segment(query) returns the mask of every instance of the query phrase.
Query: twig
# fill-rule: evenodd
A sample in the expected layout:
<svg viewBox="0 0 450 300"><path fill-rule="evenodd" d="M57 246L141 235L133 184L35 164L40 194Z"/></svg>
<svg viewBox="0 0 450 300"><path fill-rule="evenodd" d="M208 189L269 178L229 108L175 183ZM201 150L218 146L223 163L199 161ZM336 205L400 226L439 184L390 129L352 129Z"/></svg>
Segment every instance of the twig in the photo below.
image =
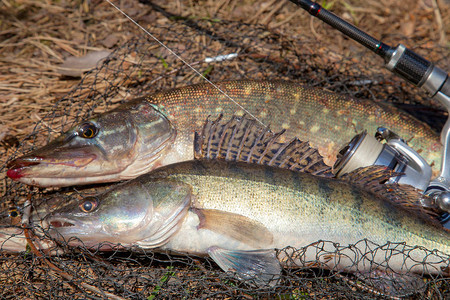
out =
<svg viewBox="0 0 450 300"><path fill-rule="evenodd" d="M228 6L230 1L231 0L223 0L217 4L213 11L212 17L217 16L218 12L222 9L222 7L226 5Z"/></svg>
<svg viewBox="0 0 450 300"><path fill-rule="evenodd" d="M298 15L300 15L302 12L300 10L296 10L295 12L291 14L287 17L285 18L281 21L270 26L271 29L274 29L287 23L291 20Z"/></svg>
<svg viewBox="0 0 450 300"><path fill-rule="evenodd" d="M319 40L322 38L320 36L316 31L314 27L314 19L316 18L312 17L310 19L310 27L311 31L318 41Z"/></svg>
<svg viewBox="0 0 450 300"><path fill-rule="evenodd" d="M258 12L252 17L248 20L249 23L253 23L253 21L258 20L260 15L265 11L271 6L278 1L276 0L272 0L271 2L267 3L263 3L262 6Z"/></svg>
<svg viewBox="0 0 450 300"><path fill-rule="evenodd" d="M51 56L57 59L58 61L63 62L64 62L64 60L61 55L57 54L57 53L47 46L35 40L30 39L29 38L28 43L33 45L42 50Z"/></svg>
<svg viewBox="0 0 450 300"><path fill-rule="evenodd" d="M370 287L358 281L353 280L336 272L335 277L349 284L350 285L377 296L382 296L392 300L401 300L401 297L397 297L392 295L387 295L380 291L375 287Z"/></svg>
<svg viewBox="0 0 450 300"><path fill-rule="evenodd" d="M54 133L60 133L60 132L52 128L52 126L51 126L37 114L35 113L33 113L33 117L36 119L40 122L42 122L43 125L49 129L47 130L49 130Z"/></svg>
<svg viewBox="0 0 450 300"><path fill-rule="evenodd" d="M443 23L442 18L439 7L437 1L438 0L432 0L432 6L434 11L436 22L438 27L439 35L439 44L443 46L444 45L445 45L447 40L446 37L445 31L443 28Z"/></svg>
<svg viewBox="0 0 450 300"><path fill-rule="evenodd" d="M264 18L260 23L267 26L268 24L271 20L274 14L276 13L286 4L285 1L280 1Z"/></svg>

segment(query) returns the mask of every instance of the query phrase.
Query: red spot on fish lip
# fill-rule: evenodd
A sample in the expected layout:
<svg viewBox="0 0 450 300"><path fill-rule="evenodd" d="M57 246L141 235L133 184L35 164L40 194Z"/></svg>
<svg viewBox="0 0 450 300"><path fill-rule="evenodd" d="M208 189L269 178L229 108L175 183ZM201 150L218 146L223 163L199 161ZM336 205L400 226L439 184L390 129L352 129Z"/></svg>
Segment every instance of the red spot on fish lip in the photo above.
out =
<svg viewBox="0 0 450 300"><path fill-rule="evenodd" d="M29 159L25 159L19 158L8 163L7 167L10 168L7 172L7 176L13 180L17 180L25 176L24 172L26 168L27 167L40 164L40 161L44 159L41 157L34 157Z"/></svg>
<svg viewBox="0 0 450 300"><path fill-rule="evenodd" d="M23 172L23 168L15 168L7 171L7 173L6 173L8 177L14 180L18 180L24 176Z"/></svg>

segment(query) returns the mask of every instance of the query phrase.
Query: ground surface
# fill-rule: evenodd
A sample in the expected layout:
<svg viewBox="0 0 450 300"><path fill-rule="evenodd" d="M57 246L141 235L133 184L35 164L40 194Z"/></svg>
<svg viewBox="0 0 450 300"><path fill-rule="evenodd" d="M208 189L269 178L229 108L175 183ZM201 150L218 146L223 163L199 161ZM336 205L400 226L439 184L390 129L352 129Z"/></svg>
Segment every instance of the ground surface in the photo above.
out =
<svg viewBox="0 0 450 300"><path fill-rule="evenodd" d="M136 71L119 72L117 68L99 72L114 75L98 82L89 77L80 85L80 79L63 75L60 66L69 56L80 57L91 51L107 50L112 51L126 45L123 52L127 63L145 50L141 31L107 2L100 0L61 0L57 1L25 0L0 0L0 185L1 207L5 207L9 201L20 202L30 195L30 189L10 183L5 177L5 163L13 157L45 142L59 133L71 120L79 118L84 113L101 112L104 106L91 107L104 90L113 91L109 100L112 104L139 94L202 81L190 72L148 60L149 78ZM232 0L210 1L114 1L128 14L164 42L179 50L187 61L196 63L205 57L229 53L236 49L245 54L243 60L212 68L198 64L202 71L214 80L241 78L268 79L281 78L377 101L391 102L427 122L439 131L446 116L437 103L428 100L425 94L392 75L382 67L382 60L287 1L244 1ZM390 45L405 44L439 65L443 69L450 71L450 4L447 0L406 0L400 1L378 0L321 1L325 7ZM72 290L59 280L49 285L48 276L44 265L37 263L32 272L27 267L31 262L27 256L13 261L1 256L0 281L17 286L17 292L5 296L47 297L53 288L55 298ZM141 266L153 257L146 256L142 261L138 260L133 277L135 287L128 288L139 296L141 286L147 287L168 282L180 293L172 295L188 295L189 288L198 292L215 285L213 280L203 287L200 281L180 284L167 278L167 264L156 265L156 273ZM90 257L77 257L78 266L69 259L59 261L84 274L94 286L95 280L108 273L111 277L105 286L119 294L126 295L115 282L122 277L130 276L126 268L119 264L116 268L98 261L98 268L94 268ZM202 276L206 270L194 266L196 262L179 260L190 267L176 278ZM211 42L201 33L207 29L231 43L225 46L217 41ZM314 281L307 281L303 287L288 290L286 297L299 297ZM336 297L345 295L350 286L344 281L332 287ZM253 297L244 291L228 287L227 292L219 295L228 296ZM134 49L128 42L138 36L142 41ZM30 281L31 272L48 280ZM131 259L120 256L114 261L125 262L129 268ZM319 293L313 291L310 296L326 297L327 292ZM134 80L151 82L138 88ZM45 131L34 131L37 121ZM66 105L68 113L65 117L55 112L64 111ZM10 276L8 272L15 265L18 271ZM112 82L120 82L114 90L108 86ZM329 281L323 281L319 288L326 289ZM208 274L213 274L215 267L208 266ZM142 283L137 269L148 282ZM26 287L24 293L19 292L21 286ZM170 290L166 290L165 296L170 297ZM38 294L40 287L44 291L42 295ZM40 191L33 189L33 195ZM94 96L87 91L95 91Z"/></svg>

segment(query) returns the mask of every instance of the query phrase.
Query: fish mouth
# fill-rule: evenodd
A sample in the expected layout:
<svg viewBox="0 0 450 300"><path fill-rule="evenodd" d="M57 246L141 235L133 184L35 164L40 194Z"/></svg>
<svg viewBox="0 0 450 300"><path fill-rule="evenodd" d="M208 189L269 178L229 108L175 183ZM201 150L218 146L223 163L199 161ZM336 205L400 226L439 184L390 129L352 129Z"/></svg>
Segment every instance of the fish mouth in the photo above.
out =
<svg viewBox="0 0 450 300"><path fill-rule="evenodd" d="M27 158L19 158L12 161L7 164L7 167L13 169L25 167L39 164L42 159L44 158L36 156L35 157Z"/></svg>
<svg viewBox="0 0 450 300"><path fill-rule="evenodd" d="M44 158L40 157L34 156L36 157L26 158L19 158L12 161L7 164L7 168L9 169L7 172L7 176L13 180L17 180L24 176L24 170L28 167L32 166L39 165L43 159Z"/></svg>
<svg viewBox="0 0 450 300"><path fill-rule="evenodd" d="M76 222L75 221L65 217L61 216L54 216L48 215L43 221L45 228L50 229L61 229L70 228L76 226Z"/></svg>
<svg viewBox="0 0 450 300"><path fill-rule="evenodd" d="M61 154L54 157L48 157L33 155L27 155L16 159L8 163L7 166L8 170L6 174L10 178L17 181L24 177L37 178L46 177L49 175L54 175L51 173L62 173L57 171L53 168L62 168L66 167L79 169L84 167L96 159L97 159L97 155L93 153L87 153L83 151L74 156L73 152L70 156Z"/></svg>
<svg viewBox="0 0 450 300"><path fill-rule="evenodd" d="M58 219L54 220L51 220L47 222L53 227L56 228L61 228L74 226L76 225L72 223L68 220Z"/></svg>
<svg viewBox="0 0 450 300"><path fill-rule="evenodd" d="M61 216L49 216L45 218L44 222L46 225L46 232L51 239L59 240L65 242L66 242L70 245L75 246L81 245L86 246L93 246L98 244L98 237L96 233L96 228L92 227L91 223L82 221Z"/></svg>

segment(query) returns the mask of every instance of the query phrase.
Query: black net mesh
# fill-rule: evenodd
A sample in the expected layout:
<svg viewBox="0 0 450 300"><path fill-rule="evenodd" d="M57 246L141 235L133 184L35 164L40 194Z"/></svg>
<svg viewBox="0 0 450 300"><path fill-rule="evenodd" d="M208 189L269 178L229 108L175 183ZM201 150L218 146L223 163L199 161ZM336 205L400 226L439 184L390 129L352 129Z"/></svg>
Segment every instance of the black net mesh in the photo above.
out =
<svg viewBox="0 0 450 300"><path fill-rule="evenodd" d="M65 246L60 244L57 248L65 251L54 256L44 251L34 251L31 247L19 254L0 253L0 284L3 288L0 294L2 299L21 298L111 298L118 297L134 299L199 298L279 298L283 299L318 298L344 298L355 299L381 297L395 287L383 285L386 280L364 278L364 274L350 274L324 269L314 262L304 262L304 265L286 269L278 283L270 287L256 287L250 282L243 282L224 272L210 259L154 253L138 249L132 251L116 250L103 252ZM389 75L380 66L382 61L373 59L373 55L361 49L347 56L330 52L317 42L298 35L289 35L273 32L262 26L215 20L175 19L169 26L154 25L150 30L170 48L181 56L211 81L239 79L283 79L359 97L392 102L440 130L446 115L433 103L429 104L426 94ZM136 96L160 90L202 82L201 78L147 35L133 38L116 50L99 66L85 75L78 86L55 104L50 113L37 123L34 131L8 157L6 147L0 147L1 164L0 172L6 172L6 164L16 157L44 144L82 119L109 109ZM31 200L37 207L36 200L49 197L56 193L72 193L74 188L52 189L41 189L30 187L4 179L0 188L2 214L8 215L12 207L22 207L25 200ZM433 276L425 275L420 286L412 290L415 298L450 298L449 280L439 275ZM334 255L345 250L330 242L320 242L303 249L283 249L291 256L300 256L307 251L315 251L317 256ZM378 248L366 240L353 247L358 259L368 259ZM425 56L430 53L441 58L437 65L449 65L448 49L418 49ZM382 247L393 248L389 255L404 255L406 260L412 248L391 244ZM426 256L445 262L448 258L423 249ZM90 193L94 186L78 187L77 193ZM222 60L217 57L231 54L236 57ZM0 231L8 231L11 227L3 226ZM405 293L411 293L411 288L404 287ZM22 237L24 232L16 231Z"/></svg>

